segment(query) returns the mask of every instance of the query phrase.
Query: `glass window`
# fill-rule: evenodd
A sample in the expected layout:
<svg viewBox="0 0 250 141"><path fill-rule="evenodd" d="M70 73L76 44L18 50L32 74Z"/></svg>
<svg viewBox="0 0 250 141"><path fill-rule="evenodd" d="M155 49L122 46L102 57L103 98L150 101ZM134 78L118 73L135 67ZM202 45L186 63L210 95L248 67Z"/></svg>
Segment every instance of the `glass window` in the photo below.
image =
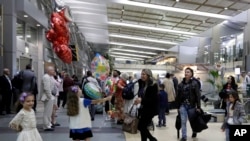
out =
<svg viewBox="0 0 250 141"><path fill-rule="evenodd" d="M27 42L34 43L32 44L37 45L37 29L33 28L34 27L27 26L26 37Z"/></svg>
<svg viewBox="0 0 250 141"><path fill-rule="evenodd" d="M25 26L24 22L18 19L17 18L16 28L17 32L16 30L17 33L16 34L17 38L24 40L24 26L25 28L24 24Z"/></svg>

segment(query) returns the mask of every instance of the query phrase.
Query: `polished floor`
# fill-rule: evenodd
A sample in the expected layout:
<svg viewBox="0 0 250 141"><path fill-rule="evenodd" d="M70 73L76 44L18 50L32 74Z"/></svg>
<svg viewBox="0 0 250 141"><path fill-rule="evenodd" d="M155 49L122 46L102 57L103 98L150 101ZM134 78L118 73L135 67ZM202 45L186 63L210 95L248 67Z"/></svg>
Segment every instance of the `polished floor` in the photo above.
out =
<svg viewBox="0 0 250 141"><path fill-rule="evenodd" d="M105 115L101 114L97 114L95 119L92 123L93 127L93 132L94 136L90 141L140 141L140 134L131 134L122 132L121 125L116 125L113 121L109 121L105 120ZM54 132L44 132L41 127L42 119L42 115L43 107L41 103L39 103L36 115L37 119L38 129L44 141L68 141L72 140L68 136L68 118L66 115L66 110L61 108L58 113L57 121L62 125L56 128ZM156 127L154 131L150 132L160 141L178 141L177 136L177 132L174 125L175 122L176 112L175 110L171 111L170 115L166 116L167 118L167 127ZM211 122L208 124L209 128L201 133L198 134L197 138L193 139L191 137L191 132L188 124L188 141L225 141L224 133L220 129L221 123ZM7 115L3 116L0 116L0 141L15 141L17 137L17 133L14 131L8 128L8 124L14 115ZM154 122L156 125L157 121L157 117L155 117Z"/></svg>

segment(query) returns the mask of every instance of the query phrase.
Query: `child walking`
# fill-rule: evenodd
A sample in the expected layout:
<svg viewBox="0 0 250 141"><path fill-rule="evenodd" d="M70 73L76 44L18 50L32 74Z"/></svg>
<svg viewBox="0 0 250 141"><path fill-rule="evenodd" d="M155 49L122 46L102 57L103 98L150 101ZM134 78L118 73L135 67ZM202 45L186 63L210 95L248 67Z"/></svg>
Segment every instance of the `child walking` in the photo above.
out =
<svg viewBox="0 0 250 141"><path fill-rule="evenodd" d="M111 99L111 97L110 96L103 99L95 100L91 100L83 98L81 98L82 93L78 86L71 86L69 91L68 93L67 110L67 114L69 117L69 125L70 131L69 136L75 141L85 140L86 141L90 141L90 138L94 136L93 135L91 129L91 120L88 107L91 104L95 104L103 102Z"/></svg>
<svg viewBox="0 0 250 141"><path fill-rule="evenodd" d="M246 121L245 118L245 111L242 104L241 103L239 99L238 93L236 91L232 90L228 92L229 97L229 101L227 103L227 108L226 106L227 114L225 120L222 125L221 129L223 130L221 131L225 131L226 137L226 141L229 141L229 125L240 125L244 122Z"/></svg>
<svg viewBox="0 0 250 141"><path fill-rule="evenodd" d="M157 127L161 127L162 126L166 127L166 121L165 112L168 105L168 98L167 94L164 90L165 87L164 84L160 84L159 87L160 91L159 92L159 110L158 117L159 119Z"/></svg>
<svg viewBox="0 0 250 141"><path fill-rule="evenodd" d="M17 138L17 141L42 141L42 139L37 129L36 124L36 119L35 114L33 109L32 109L34 105L34 97L32 94L28 93L22 93L19 99L20 102L22 106L21 110L18 113L11 121L9 124L10 128L20 132Z"/></svg>

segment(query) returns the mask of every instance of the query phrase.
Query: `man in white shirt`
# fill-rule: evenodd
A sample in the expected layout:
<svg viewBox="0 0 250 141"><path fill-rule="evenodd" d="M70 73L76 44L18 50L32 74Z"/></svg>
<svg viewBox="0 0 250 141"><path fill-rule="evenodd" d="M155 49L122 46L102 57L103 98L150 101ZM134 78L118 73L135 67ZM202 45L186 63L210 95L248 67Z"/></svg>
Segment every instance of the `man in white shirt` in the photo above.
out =
<svg viewBox="0 0 250 141"><path fill-rule="evenodd" d="M43 122L43 127L44 131L54 131L53 127L52 129L51 117L53 109L54 99L56 98L52 95L52 91L55 86L55 84L52 78L55 72L54 67L50 66L46 68L46 73L43 77L42 79L41 94L41 101L45 102L44 103L44 107Z"/></svg>

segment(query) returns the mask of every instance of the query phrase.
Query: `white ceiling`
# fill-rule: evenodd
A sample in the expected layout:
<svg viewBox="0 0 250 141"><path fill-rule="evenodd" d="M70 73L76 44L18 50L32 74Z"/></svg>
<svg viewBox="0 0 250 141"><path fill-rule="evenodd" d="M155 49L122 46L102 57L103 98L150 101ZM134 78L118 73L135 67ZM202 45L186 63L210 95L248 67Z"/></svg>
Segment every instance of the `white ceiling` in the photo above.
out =
<svg viewBox="0 0 250 141"><path fill-rule="evenodd" d="M176 0L65 0L66 4L70 6L74 20L89 42L101 44L111 44L97 51L107 51L108 49L119 48L119 50L113 50L119 56L130 57L124 54L131 54L131 59L137 55L139 57L145 55L145 52L162 53L162 50L169 51L172 53L178 51L174 48L174 44L178 44L185 41L195 35L203 32L223 21L244 11L250 8L250 4L249 0L183 0L176 2ZM154 50L145 48L141 48L142 46L158 48L160 50ZM139 52L129 52L126 50L134 50ZM153 57L153 54L148 54L145 56ZM173 42L170 44L166 42Z"/></svg>

